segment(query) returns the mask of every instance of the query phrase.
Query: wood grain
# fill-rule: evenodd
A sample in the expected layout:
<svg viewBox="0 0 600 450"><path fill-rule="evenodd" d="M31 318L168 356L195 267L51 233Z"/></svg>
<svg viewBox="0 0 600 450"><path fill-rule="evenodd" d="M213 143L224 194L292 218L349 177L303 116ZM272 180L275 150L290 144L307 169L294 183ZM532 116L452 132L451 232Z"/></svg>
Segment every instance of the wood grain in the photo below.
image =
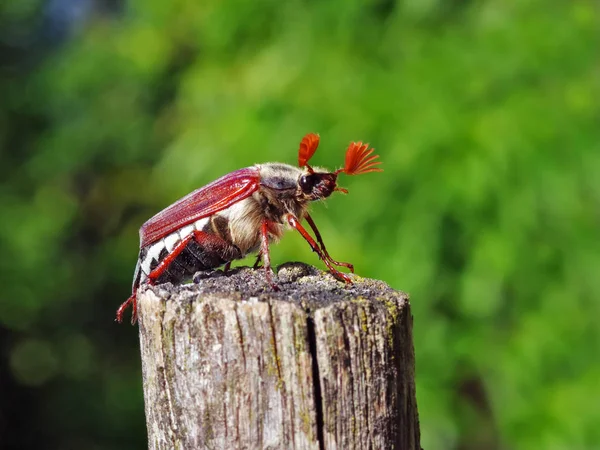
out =
<svg viewBox="0 0 600 450"><path fill-rule="evenodd" d="M139 294L140 337L149 449L419 449L419 430L414 381L414 358L410 306L405 294L391 289L382 282L355 277L355 284L348 286L309 266L297 263L282 266L279 271L279 293L266 288L262 271L239 269L225 276L217 272L195 284L180 286L163 285L147 289Z"/></svg>

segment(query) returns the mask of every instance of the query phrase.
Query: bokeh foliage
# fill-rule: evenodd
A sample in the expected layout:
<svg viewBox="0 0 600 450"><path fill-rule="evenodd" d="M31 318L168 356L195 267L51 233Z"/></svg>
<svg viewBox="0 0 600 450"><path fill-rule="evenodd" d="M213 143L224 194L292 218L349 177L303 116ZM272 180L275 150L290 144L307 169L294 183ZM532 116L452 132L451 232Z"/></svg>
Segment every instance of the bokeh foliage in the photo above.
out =
<svg viewBox="0 0 600 450"><path fill-rule="evenodd" d="M2 49L6 50L0 87L0 222L1 342L0 445L22 448L144 448L145 435L136 329L112 324L114 310L128 295L138 244L137 229L148 217L187 192L237 168L270 160L295 163L298 141L308 131L320 132L322 141L314 162L327 167L340 166L349 140L368 140L381 155L386 171L341 181L350 191L312 209L333 257L354 262L359 274L382 279L411 294L417 363L417 391L424 449L590 449L600 447L600 327L600 58L600 16L594 1L491 0L473 1L411 0L255 1L131 0L120 9L100 9L58 46L24 43L29 57L21 56L18 44L41 27L42 2L3 3ZM295 259L319 264L301 238L291 233L272 251L275 264Z"/></svg>

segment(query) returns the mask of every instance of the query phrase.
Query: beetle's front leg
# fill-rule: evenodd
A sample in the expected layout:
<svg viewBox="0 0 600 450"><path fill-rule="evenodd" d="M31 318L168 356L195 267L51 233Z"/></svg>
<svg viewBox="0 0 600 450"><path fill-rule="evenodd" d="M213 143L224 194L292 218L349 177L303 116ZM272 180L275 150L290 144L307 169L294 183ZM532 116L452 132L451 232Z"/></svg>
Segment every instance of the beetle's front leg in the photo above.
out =
<svg viewBox="0 0 600 450"><path fill-rule="evenodd" d="M269 223L267 220L263 220L261 224L261 249L259 255L262 254L263 263L265 271L267 282L274 290L278 291L279 289L277 285L273 281L273 271L271 267L270 255L269 250L269 242L268 235Z"/></svg>
<svg viewBox="0 0 600 450"><path fill-rule="evenodd" d="M335 277L344 281L347 283L352 283L351 278L346 274L337 270L332 264L330 258L327 258L325 254L306 230L300 223L298 219L294 215L290 214L286 214L284 217L288 224L297 230L304 238L308 242L311 247L319 256L323 261L330 271Z"/></svg>
<svg viewBox="0 0 600 450"><path fill-rule="evenodd" d="M319 231L318 230L315 223L310 215L307 212L306 216L306 220L313 231L320 245L324 255L327 257L332 264L339 266L347 267L354 274L354 267L351 263L343 262L339 262L331 258L326 248Z"/></svg>

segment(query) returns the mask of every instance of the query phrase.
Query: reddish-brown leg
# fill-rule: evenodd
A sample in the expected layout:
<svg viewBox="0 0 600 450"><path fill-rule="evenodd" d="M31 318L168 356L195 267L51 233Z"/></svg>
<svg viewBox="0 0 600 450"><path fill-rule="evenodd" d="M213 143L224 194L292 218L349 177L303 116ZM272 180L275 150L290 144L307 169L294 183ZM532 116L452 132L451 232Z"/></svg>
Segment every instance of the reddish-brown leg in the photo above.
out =
<svg viewBox="0 0 600 450"><path fill-rule="evenodd" d="M223 252L222 258L226 260L228 256L234 258L234 256L225 254L228 248L233 248L233 246L218 236L201 231L195 230L189 235L177 244L173 249L156 267L148 276L149 281L154 282L162 275L169 266L179 255L186 247L193 238L200 244L204 246L221 247Z"/></svg>
<svg viewBox="0 0 600 450"><path fill-rule="evenodd" d="M318 230L315 223L310 215L306 213L306 220L311 228L315 234L317 240L320 245L324 255L327 257L332 264L339 266L347 267L354 274L354 268L351 263L341 262L332 259L329 254L326 248L319 231Z"/></svg>
<svg viewBox="0 0 600 450"><path fill-rule="evenodd" d="M262 260L262 253L260 250L258 254L257 253L257 258L253 266L253 269L258 269Z"/></svg>
<svg viewBox="0 0 600 450"><path fill-rule="evenodd" d="M330 260L325 255L312 237L300 223L298 219L294 215L290 214L286 214L284 217L287 222L301 234L311 247L319 256L323 261L328 268L331 273L336 277L348 283L352 283L352 281L348 275L337 270L333 266Z"/></svg>
<svg viewBox="0 0 600 450"><path fill-rule="evenodd" d="M137 320L137 297L132 303L132 311L131 324L134 326Z"/></svg>
<svg viewBox="0 0 600 450"><path fill-rule="evenodd" d="M163 274L172 263L185 249L191 240L195 238L195 233L198 231L195 231L181 240L165 258L148 274L148 281L152 284Z"/></svg>
<svg viewBox="0 0 600 450"><path fill-rule="evenodd" d="M225 274L230 270L231 266L231 262L227 262L224 266L223 271Z"/></svg>
<svg viewBox="0 0 600 450"><path fill-rule="evenodd" d="M273 272L271 266L270 256L269 249L268 232L269 224L267 220L263 220L261 227L261 248L260 252L262 255L266 278L267 282L274 290L278 291L279 289L273 281Z"/></svg>
<svg viewBox="0 0 600 450"><path fill-rule="evenodd" d="M215 246L220 246L225 249L231 245L219 237L202 231L195 230L195 231L180 241L173 249L148 275L147 285L153 285L162 274L166 271L169 266L181 253L193 238L199 243L205 245L209 243ZM121 322L122 318L124 312L131 303L132 306L132 317L131 322L133 326L137 320L137 297L136 299L137 286L131 296L118 308L116 321Z"/></svg>
<svg viewBox="0 0 600 450"><path fill-rule="evenodd" d="M153 285L156 280L160 277L172 262L185 248L194 237L194 234L190 234L178 244L168 256L164 260L160 262L154 270L152 270L148 276L147 284ZM137 300L136 296L137 290L137 286L130 297L118 308L116 321L120 323L122 322L123 314L130 304L132 305L132 312L131 321L132 325L135 325L137 318Z"/></svg>
<svg viewBox="0 0 600 450"><path fill-rule="evenodd" d="M123 315L127 308L128 308L131 304L133 308L131 321L133 326L135 323L137 318L136 316L137 304L136 297L137 285L133 291L132 295L123 303L119 307L116 314L116 320L118 323L122 323Z"/></svg>

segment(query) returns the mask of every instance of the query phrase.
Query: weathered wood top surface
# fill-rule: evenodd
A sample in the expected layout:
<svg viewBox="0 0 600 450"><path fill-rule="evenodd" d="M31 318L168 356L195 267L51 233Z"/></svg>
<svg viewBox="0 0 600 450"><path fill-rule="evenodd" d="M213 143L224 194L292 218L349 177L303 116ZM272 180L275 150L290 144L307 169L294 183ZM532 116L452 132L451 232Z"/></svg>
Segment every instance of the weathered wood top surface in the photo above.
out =
<svg viewBox="0 0 600 450"><path fill-rule="evenodd" d="M344 449L419 449L419 430L414 381L414 351L412 341L412 319L407 295L392 289L383 282L355 276L353 285L346 285L314 267L299 263L289 263L279 267L276 292L266 284L263 269L239 268L225 275L218 271L189 285L175 286L168 284L151 287L139 293L140 335L149 444L152 449L188 448L305 449L323 450Z"/></svg>
<svg viewBox="0 0 600 450"><path fill-rule="evenodd" d="M297 304L309 311L343 301L365 299L395 300L403 304L408 303L408 297L405 293L392 289L384 282L351 274L354 284L346 284L337 280L330 274L314 267L300 262L289 262L278 267L278 275L275 280L280 291L273 290L265 281L264 270L245 267L232 269L225 275L220 269L202 277L196 276L194 283L174 286L169 283L150 287L161 299L176 294L177 298L191 301L198 295L216 295L238 300L282 300ZM188 291L191 295L187 296Z"/></svg>

